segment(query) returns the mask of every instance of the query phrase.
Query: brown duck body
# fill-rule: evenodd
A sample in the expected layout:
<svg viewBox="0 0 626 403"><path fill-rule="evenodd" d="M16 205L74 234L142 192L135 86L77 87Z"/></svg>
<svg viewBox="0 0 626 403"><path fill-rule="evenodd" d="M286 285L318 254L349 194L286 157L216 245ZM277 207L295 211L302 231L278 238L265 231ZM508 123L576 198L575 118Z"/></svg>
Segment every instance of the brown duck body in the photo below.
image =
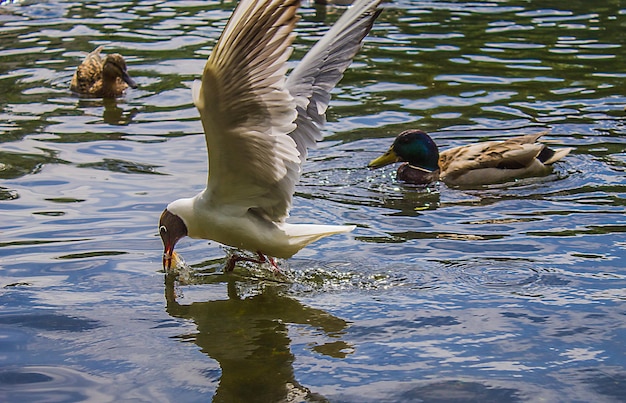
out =
<svg viewBox="0 0 626 403"><path fill-rule="evenodd" d="M448 185L463 186L481 185L506 182L512 180L527 177L542 176L548 174L551 170L551 165L564 157L570 152L572 148L564 148L553 150L537 140L547 132L543 132L535 134L516 137L502 141L488 141L466 146L456 147L442 152L439 157L440 179Z"/></svg>
<svg viewBox="0 0 626 403"><path fill-rule="evenodd" d="M564 157L570 152L572 148L551 149L537 140L547 132L516 137L502 141L490 141L453 148L440 153L431 138L424 132L417 130L407 130L398 136L389 150L382 156L370 162L369 166L373 168L380 167L394 162L407 161L398 168L398 179L412 184L426 184L438 180L452 186L470 186L500 183L520 178L545 175L550 172L552 164ZM419 157L410 155L413 150L419 150ZM426 155L430 158L429 164L422 161ZM436 167L433 158L438 154Z"/></svg>
<svg viewBox="0 0 626 403"><path fill-rule="evenodd" d="M124 58L118 54L111 54L102 59L100 53L104 47L100 46L87 55L74 74L70 85L70 89L79 94L91 97L114 98L121 96L128 87L136 88L137 86L133 79L129 76Z"/></svg>

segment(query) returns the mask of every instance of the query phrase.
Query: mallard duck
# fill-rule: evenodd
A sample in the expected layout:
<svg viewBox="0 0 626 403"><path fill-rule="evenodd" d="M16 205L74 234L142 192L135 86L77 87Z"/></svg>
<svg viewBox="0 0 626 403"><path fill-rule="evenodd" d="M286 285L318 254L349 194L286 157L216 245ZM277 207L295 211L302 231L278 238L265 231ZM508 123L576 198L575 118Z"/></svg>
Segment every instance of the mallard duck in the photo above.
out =
<svg viewBox="0 0 626 403"><path fill-rule="evenodd" d="M550 170L550 165L566 156L572 148L551 149L537 140L546 132L516 137L502 141L490 141L453 148L439 153L437 145L428 134L420 130L407 130L399 134L388 151L368 164L369 168L377 168L396 162L405 162L398 169L397 178L408 183L419 184L427 184L437 180L453 186L468 186L500 183L523 177L540 176L547 174Z"/></svg>
<svg viewBox="0 0 626 403"><path fill-rule="evenodd" d="M175 200L167 205L160 218L159 231L164 245L163 266L167 271L177 259L173 251L176 244L183 236L214 241L242 250L250 251L258 256L247 258L235 253L226 261L225 270L231 271L237 261L246 260L261 263L268 261L277 269L273 258L289 258L307 245L323 237L353 230L355 225L290 224L286 221L307 149L322 138L320 127L324 122L331 92L351 62L380 12L378 7L381 0L359 0L341 16L335 24L304 57L286 77L299 4L297 0L242 0L237 6L206 63L201 82L196 81L192 88L194 103L199 111L204 130L208 153L209 174L205 189L194 197Z"/></svg>
<svg viewBox="0 0 626 403"><path fill-rule="evenodd" d="M102 60L100 53L104 47L102 45L87 55L74 74L71 82L70 89L75 92L84 95L92 97L113 98L121 96L125 89L129 86L132 88L138 88L135 82L128 73L125 59L119 54L112 54L108 55Z"/></svg>

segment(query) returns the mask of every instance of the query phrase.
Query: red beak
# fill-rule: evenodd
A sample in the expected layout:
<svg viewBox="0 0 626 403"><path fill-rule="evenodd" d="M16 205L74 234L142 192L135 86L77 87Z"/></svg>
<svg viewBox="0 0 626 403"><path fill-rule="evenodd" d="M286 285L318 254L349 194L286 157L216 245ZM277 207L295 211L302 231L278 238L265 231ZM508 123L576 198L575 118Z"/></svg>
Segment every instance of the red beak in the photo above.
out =
<svg viewBox="0 0 626 403"><path fill-rule="evenodd" d="M170 245L166 245L165 248L163 255L163 269L167 271L169 271L171 268L173 257L173 249Z"/></svg>

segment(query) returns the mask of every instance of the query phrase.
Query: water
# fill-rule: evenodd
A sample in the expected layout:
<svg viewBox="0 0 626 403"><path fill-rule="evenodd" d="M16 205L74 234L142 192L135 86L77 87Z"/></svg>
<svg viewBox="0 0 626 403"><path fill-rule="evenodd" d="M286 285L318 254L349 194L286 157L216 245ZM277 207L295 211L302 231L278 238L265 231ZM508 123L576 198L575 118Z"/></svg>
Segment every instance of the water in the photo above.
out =
<svg viewBox="0 0 626 403"><path fill-rule="evenodd" d="M323 143L311 153L295 198L291 222L357 224L353 234L323 239L282 264L293 283L284 283L247 266L225 276L220 270L226 251L215 243L185 239L176 248L191 267L175 282L161 271L162 246L156 230L159 213L170 200L199 191L205 182L206 152L190 90L232 9L233 3L184 1L54 2L2 2L0 9L0 257L0 401L318 401L351 402L446 401L603 402L626 401L626 235L626 140L624 79L626 12L623 2L491 1L476 2L404 1L389 3L352 67L334 92ZM368 161L386 149L398 131L418 127L431 133L441 148L549 129L546 141L575 149L549 176L476 189L416 188L395 182L393 166L375 172L364 169ZM84 53L102 44L126 56L130 71L140 87L117 101L79 99L68 91L69 80ZM302 8L294 57L297 61L343 10L306 5Z"/></svg>

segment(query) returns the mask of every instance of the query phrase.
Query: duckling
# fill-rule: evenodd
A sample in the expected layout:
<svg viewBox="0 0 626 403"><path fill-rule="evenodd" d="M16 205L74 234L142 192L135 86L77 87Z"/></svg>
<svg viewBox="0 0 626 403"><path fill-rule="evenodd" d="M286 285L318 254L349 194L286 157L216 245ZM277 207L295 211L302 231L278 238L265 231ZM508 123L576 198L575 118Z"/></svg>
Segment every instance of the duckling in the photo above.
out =
<svg viewBox="0 0 626 403"><path fill-rule="evenodd" d="M516 137L502 141L490 141L453 148L439 153L437 145L428 134L420 130L407 130L399 134L388 151L370 162L368 167L377 168L396 162L406 162L398 168L397 178L408 183L417 184L427 184L439 180L451 186L472 186L506 182L517 178L545 175L550 172L552 164L566 156L573 148L551 149L537 140L546 132Z"/></svg>
<svg viewBox="0 0 626 403"><path fill-rule="evenodd" d="M99 54L104 46L100 46L86 56L84 60L78 67L73 76L70 87L71 90L82 95L92 97L113 98L121 96L127 87L137 88L137 85L128 73L126 63L123 57L119 54L109 54L103 61Z"/></svg>

